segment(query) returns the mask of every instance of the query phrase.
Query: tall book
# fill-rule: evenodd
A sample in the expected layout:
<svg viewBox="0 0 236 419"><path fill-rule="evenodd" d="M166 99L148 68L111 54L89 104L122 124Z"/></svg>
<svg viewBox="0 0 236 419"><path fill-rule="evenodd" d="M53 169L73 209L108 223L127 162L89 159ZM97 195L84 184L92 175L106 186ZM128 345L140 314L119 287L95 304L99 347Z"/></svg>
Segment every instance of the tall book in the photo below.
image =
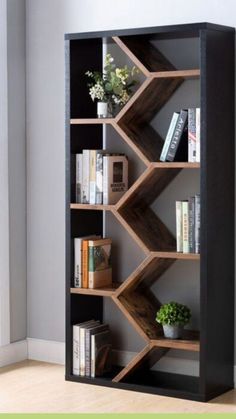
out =
<svg viewBox="0 0 236 419"><path fill-rule="evenodd" d="M111 334L109 330L104 331L93 335L91 335L91 377L100 376L107 372L111 370L111 359L112 349Z"/></svg>
<svg viewBox="0 0 236 419"><path fill-rule="evenodd" d="M189 200L189 252L191 253L195 253L195 197L190 197Z"/></svg>
<svg viewBox="0 0 236 419"><path fill-rule="evenodd" d="M91 376L91 336L97 333L99 333L106 330L109 330L109 326L106 324L100 324L98 325L92 326L88 328L85 329L85 376Z"/></svg>
<svg viewBox="0 0 236 419"><path fill-rule="evenodd" d="M196 108L196 162L200 162L200 108Z"/></svg>
<svg viewBox="0 0 236 419"><path fill-rule="evenodd" d="M79 353L79 358L80 372L80 376L85 376L85 358L86 354L85 345L85 334L86 330L94 327L98 325L101 322L92 320L92 321L89 322L85 324L82 324L79 329L79 346L80 344Z"/></svg>
<svg viewBox="0 0 236 419"><path fill-rule="evenodd" d="M103 158L103 204L116 204L123 195L128 189L128 158L124 155L104 155Z"/></svg>
<svg viewBox="0 0 236 419"><path fill-rule="evenodd" d="M103 151L101 150L97 150L96 155L96 199L96 204L103 204Z"/></svg>
<svg viewBox="0 0 236 419"><path fill-rule="evenodd" d="M166 159L168 151L172 137L174 132L179 115L179 112L174 112L170 123L166 137L164 143L160 157L160 161L166 161Z"/></svg>
<svg viewBox="0 0 236 419"><path fill-rule="evenodd" d="M196 162L196 108L189 108L188 111L188 161L191 162Z"/></svg>
<svg viewBox="0 0 236 419"><path fill-rule="evenodd" d="M86 325L86 324L90 324L93 320L90 321L81 323L73 325L72 331L73 333L73 374L76 375L80 375L80 327Z"/></svg>
<svg viewBox="0 0 236 419"><path fill-rule="evenodd" d="M197 194L195 196L195 253L200 253L200 196L201 195Z"/></svg>
<svg viewBox="0 0 236 419"><path fill-rule="evenodd" d="M89 185L90 179L90 150L83 150L82 156L83 154L82 161L82 203L87 204L89 203L90 196L89 195L89 189L90 183Z"/></svg>
<svg viewBox="0 0 236 419"><path fill-rule="evenodd" d="M176 201L176 238L177 252L183 252L183 238L182 215L182 201Z"/></svg>
<svg viewBox="0 0 236 419"><path fill-rule="evenodd" d="M89 203L93 205L94 204L96 203L96 150L90 150L89 153L90 168L89 179Z"/></svg>
<svg viewBox="0 0 236 419"><path fill-rule="evenodd" d="M88 240L88 288L92 288L91 289L104 287L111 286L112 282L111 252L111 248L112 240L108 238L92 240Z"/></svg>
<svg viewBox="0 0 236 419"><path fill-rule="evenodd" d="M171 141L169 147L167 154L166 160L169 161L187 161L188 155L188 135L187 131L188 115L188 111L183 109L180 112Z"/></svg>
<svg viewBox="0 0 236 419"><path fill-rule="evenodd" d="M183 253L189 253L189 205L188 201L182 201L182 227L183 245Z"/></svg>
<svg viewBox="0 0 236 419"><path fill-rule="evenodd" d="M80 154L76 154L76 189L75 193L76 197L76 203L82 203L82 174L83 158L82 153L78 153Z"/></svg>

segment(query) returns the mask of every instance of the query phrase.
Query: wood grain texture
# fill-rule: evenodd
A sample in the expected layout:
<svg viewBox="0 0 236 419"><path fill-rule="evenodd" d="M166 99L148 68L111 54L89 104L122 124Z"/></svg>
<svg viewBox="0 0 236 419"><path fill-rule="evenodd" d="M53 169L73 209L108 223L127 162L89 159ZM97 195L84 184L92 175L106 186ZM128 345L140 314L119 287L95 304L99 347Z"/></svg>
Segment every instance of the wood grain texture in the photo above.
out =
<svg viewBox="0 0 236 419"><path fill-rule="evenodd" d="M199 332L187 330L184 330L182 339L169 339L162 336L150 341L155 346L161 347L165 347L171 349L187 350L188 351L198 352L200 351L200 347Z"/></svg>
<svg viewBox="0 0 236 419"><path fill-rule="evenodd" d="M74 125L95 124L112 124L113 120L113 118L74 118L70 119L70 125Z"/></svg>
<svg viewBox="0 0 236 419"><path fill-rule="evenodd" d="M149 74L153 77L158 78L180 77L182 77L186 79L199 78L200 76L200 69L191 69L189 70L182 70L166 71L152 72Z"/></svg>
<svg viewBox="0 0 236 419"><path fill-rule="evenodd" d="M110 205L86 204L75 203L71 203L70 206L71 209L78 210L98 210L111 211L114 209L114 205Z"/></svg>
<svg viewBox="0 0 236 419"><path fill-rule="evenodd" d="M71 294L76 294L96 296L109 297L110 297L115 294L116 290L119 286L121 284L116 283L111 285L113 286L111 287L107 287L95 289L81 288L71 288Z"/></svg>

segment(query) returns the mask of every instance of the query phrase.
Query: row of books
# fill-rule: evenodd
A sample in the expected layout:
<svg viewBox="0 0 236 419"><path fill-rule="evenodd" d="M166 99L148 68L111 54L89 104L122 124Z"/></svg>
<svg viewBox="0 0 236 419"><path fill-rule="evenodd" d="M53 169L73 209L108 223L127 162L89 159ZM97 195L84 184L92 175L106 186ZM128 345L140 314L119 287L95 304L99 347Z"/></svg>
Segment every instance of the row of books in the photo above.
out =
<svg viewBox="0 0 236 419"><path fill-rule="evenodd" d="M85 237L74 238L74 286L78 288L90 288L92 289L110 286L112 283L111 251L112 240L109 238L102 238L99 236L87 236Z"/></svg>
<svg viewBox="0 0 236 419"><path fill-rule="evenodd" d="M100 321L91 320L89 321L73 325L73 374L82 376L83 377L94 377L103 375L105 373L110 371L111 367L111 360L112 350L111 335L108 324L101 324Z"/></svg>
<svg viewBox="0 0 236 419"><path fill-rule="evenodd" d="M200 253L200 196L201 195L197 194L191 197L187 200L181 201L176 201L176 234L177 248L177 252L190 253Z"/></svg>
<svg viewBox="0 0 236 419"><path fill-rule="evenodd" d="M200 162L200 108L190 108L188 110L184 109L179 112L174 112L172 117L162 150L160 157L160 161L177 161Z"/></svg>
<svg viewBox="0 0 236 419"><path fill-rule="evenodd" d="M128 189L128 158L123 154L109 154L102 150L83 150L82 153L76 154L76 203L93 204L115 204Z"/></svg>

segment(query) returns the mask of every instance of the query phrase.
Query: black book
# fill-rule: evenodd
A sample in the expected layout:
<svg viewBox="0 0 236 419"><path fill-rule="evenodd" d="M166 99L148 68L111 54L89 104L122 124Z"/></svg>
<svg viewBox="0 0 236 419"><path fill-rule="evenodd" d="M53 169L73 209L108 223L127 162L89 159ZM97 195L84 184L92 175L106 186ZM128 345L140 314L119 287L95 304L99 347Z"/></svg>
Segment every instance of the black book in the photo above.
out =
<svg viewBox="0 0 236 419"><path fill-rule="evenodd" d="M179 115L173 135L170 144L167 154L166 161L187 161L188 159L188 111L182 109Z"/></svg>

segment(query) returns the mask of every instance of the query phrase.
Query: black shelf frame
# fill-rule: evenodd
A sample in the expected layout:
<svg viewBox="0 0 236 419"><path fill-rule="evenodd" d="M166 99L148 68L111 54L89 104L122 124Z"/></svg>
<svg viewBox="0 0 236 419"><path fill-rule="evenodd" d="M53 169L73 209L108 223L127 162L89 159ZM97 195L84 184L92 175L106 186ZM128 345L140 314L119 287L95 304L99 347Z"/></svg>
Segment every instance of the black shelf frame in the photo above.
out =
<svg viewBox="0 0 236 419"><path fill-rule="evenodd" d="M234 74L234 53L235 29L209 23L192 24L98 32L65 34L66 69L66 250L66 380L88 383L118 388L202 401L207 401L233 388L234 384L233 370L234 364L234 199L234 93L235 89ZM149 371L139 371L128 379L118 383L112 382L110 378L85 378L72 375L72 324L90 319L94 316L102 321L103 313L103 298L85 295L71 295L73 258L71 243L74 237L85 234L102 233L102 211L74 211L69 208L73 194L71 186L73 183L72 154L85 148L102 148L102 128L99 124L91 127L90 143L88 147L83 124L70 127L70 117L86 117L91 114L95 114L95 106L91 100L80 100L87 90L87 79L81 80L78 74L83 75L87 69L102 69L102 43L104 38L114 36L129 36L167 39L197 36L200 40L201 146L200 190L201 196L201 247L200 270L200 372L199 377L193 377Z"/></svg>

